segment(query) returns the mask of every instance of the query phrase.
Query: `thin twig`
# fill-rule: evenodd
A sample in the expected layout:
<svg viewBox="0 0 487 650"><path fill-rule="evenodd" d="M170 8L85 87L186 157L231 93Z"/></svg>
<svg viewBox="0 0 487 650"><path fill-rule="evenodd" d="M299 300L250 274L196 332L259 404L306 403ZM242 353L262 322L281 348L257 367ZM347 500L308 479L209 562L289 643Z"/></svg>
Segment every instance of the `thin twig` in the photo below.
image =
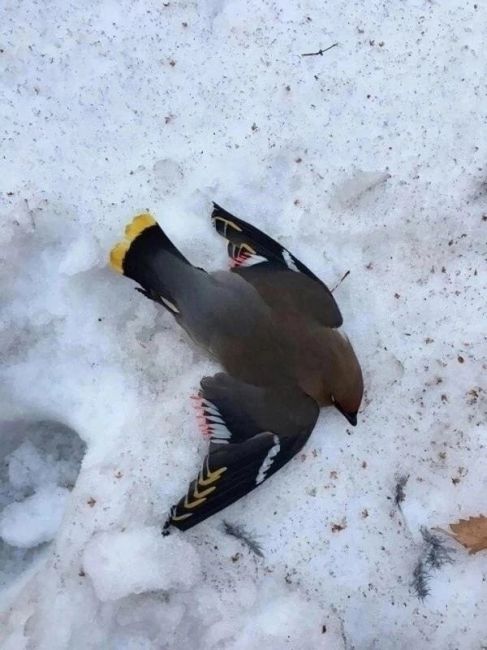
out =
<svg viewBox="0 0 487 650"><path fill-rule="evenodd" d="M341 284L348 276L350 274L350 270L348 270L342 277L339 281L331 291L332 294Z"/></svg>
<svg viewBox="0 0 487 650"><path fill-rule="evenodd" d="M313 56L319 56L317 55L323 56L324 53L337 46L338 46L338 42L324 49L320 49L319 51L311 53L305 53L301 55L302 57Z"/></svg>

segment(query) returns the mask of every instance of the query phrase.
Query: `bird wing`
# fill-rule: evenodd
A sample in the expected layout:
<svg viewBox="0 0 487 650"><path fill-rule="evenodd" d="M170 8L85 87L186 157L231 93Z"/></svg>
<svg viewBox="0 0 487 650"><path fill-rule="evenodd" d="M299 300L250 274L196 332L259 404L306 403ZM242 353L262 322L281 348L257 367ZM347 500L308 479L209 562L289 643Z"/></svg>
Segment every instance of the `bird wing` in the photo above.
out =
<svg viewBox="0 0 487 650"><path fill-rule="evenodd" d="M234 216L215 203L212 215L212 221L217 232L228 241L228 253L233 262L233 271L252 284L270 307L279 311L296 311L310 316L322 325L330 327L340 327L343 321L342 316L334 298L327 286L290 252L273 239L250 224Z"/></svg>
<svg viewBox="0 0 487 650"><path fill-rule="evenodd" d="M297 387L256 387L236 380L224 373L219 373L213 377L204 378L201 383L201 390L198 397L205 430L210 438L209 452L197 477L192 481L186 494L172 509L167 525L172 525L182 530L188 529L241 498L266 480L292 458L304 445L316 423L319 411L317 404Z"/></svg>

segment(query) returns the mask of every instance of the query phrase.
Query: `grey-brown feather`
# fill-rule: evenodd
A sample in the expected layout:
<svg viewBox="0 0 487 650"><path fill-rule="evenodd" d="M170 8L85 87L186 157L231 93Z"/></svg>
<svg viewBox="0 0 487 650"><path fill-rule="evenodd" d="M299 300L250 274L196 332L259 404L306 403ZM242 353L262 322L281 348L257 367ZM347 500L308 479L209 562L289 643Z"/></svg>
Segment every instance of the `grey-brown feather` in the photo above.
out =
<svg viewBox="0 0 487 650"><path fill-rule="evenodd" d="M282 292L280 301L274 295L279 291L278 283L267 302L258 290L238 274L222 270L211 274L189 266L181 269L177 260L177 271L165 275L165 281L176 301L180 312L177 317L178 321L197 342L219 361L228 373L244 382L260 385L298 385L321 405L331 404L331 395L345 391L350 380L347 363L356 364L356 359L350 343L336 328L323 325L302 304L298 310L286 295L286 274L281 274Z"/></svg>

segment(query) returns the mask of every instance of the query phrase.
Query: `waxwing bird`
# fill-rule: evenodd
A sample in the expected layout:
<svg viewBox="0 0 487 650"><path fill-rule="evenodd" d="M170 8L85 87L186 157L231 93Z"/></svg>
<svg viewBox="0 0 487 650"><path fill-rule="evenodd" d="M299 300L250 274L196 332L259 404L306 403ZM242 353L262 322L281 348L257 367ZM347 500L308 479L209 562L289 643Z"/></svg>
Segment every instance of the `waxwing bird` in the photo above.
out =
<svg viewBox="0 0 487 650"><path fill-rule="evenodd" d="M266 480L300 451L313 430L321 407L334 406L355 426L363 392L362 371L349 340L340 330L342 316L333 296L324 283L290 252L256 228L214 204L212 222L218 233L227 240L232 270L209 273L192 265L173 244L150 214L140 214L126 227L125 238L112 249L109 260L113 268L139 283L138 291L166 308L180 325L224 367L224 372L202 379L199 393L195 398L201 427L209 439L209 449L198 476L192 481L186 494L172 509L167 523L184 531L236 501Z"/></svg>

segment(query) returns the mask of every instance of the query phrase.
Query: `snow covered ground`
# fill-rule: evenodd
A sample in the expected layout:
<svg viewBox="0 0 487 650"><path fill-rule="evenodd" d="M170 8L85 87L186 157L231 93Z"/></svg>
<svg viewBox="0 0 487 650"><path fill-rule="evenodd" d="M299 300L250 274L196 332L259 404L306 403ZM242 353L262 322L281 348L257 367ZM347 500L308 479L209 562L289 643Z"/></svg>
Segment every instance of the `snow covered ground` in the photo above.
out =
<svg viewBox="0 0 487 650"><path fill-rule="evenodd" d="M479 650L487 645L487 553L470 556L460 547L450 563L430 573L429 594L421 601L410 584L425 547L420 528L446 527L460 517L487 513L485 352L487 195L485 46L487 19L486 5L455 1L337 2L90 0L80 3L4 0L0 10L1 168L0 277L1 305L0 355L0 647L4 650L174 650L388 649ZM226 265L226 251L209 222L212 199L276 237L333 287L347 269L352 272L335 293L364 369L367 391L358 427L351 431L340 414L324 410L304 453L256 492L191 531L160 537L159 527L199 466L205 449L188 399L204 376L217 368L193 346L167 313L137 294L130 282L107 269L107 252L135 213L149 208L190 259L212 270ZM223 532L223 519L242 526L259 538L263 558ZM397 483L407 479L400 509L396 504ZM324 56L300 57L336 43Z"/></svg>

